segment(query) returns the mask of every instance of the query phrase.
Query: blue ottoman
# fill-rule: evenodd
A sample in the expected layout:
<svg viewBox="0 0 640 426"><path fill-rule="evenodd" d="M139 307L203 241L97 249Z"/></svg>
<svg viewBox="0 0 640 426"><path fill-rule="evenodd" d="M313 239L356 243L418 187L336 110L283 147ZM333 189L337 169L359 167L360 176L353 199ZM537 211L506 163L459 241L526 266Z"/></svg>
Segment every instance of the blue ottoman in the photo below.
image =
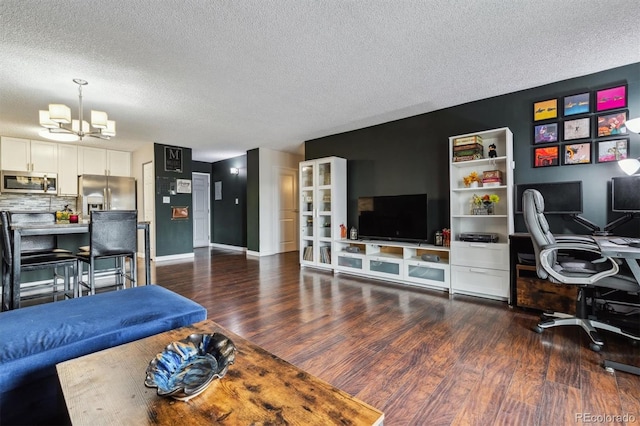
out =
<svg viewBox="0 0 640 426"><path fill-rule="evenodd" d="M207 315L205 307L160 286L150 285L35 306L0 313L0 424L56 424L67 423L68 419L55 368L57 363L204 320ZM140 380L144 379L143 371Z"/></svg>

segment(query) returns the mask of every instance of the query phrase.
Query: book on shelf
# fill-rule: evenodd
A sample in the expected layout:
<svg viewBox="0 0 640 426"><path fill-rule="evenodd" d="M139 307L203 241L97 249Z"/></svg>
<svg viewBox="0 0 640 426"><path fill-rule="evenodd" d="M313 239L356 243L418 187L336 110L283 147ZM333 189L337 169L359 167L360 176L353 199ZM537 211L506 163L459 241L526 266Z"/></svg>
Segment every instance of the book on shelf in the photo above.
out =
<svg viewBox="0 0 640 426"><path fill-rule="evenodd" d="M480 147L480 149L468 149L461 151L457 151L453 152L454 157L461 157L471 155L478 155L482 156L483 155L483 151Z"/></svg>
<svg viewBox="0 0 640 426"><path fill-rule="evenodd" d="M466 161L482 159L484 155L480 154L472 154L474 155L458 156L454 156L453 161L454 162L462 162Z"/></svg>
<svg viewBox="0 0 640 426"><path fill-rule="evenodd" d="M331 251L329 246L322 246L324 247L320 247L320 262L323 263L331 263Z"/></svg>
<svg viewBox="0 0 640 426"><path fill-rule="evenodd" d="M308 246L304 248L303 255L303 260L309 261L313 261L313 246Z"/></svg>

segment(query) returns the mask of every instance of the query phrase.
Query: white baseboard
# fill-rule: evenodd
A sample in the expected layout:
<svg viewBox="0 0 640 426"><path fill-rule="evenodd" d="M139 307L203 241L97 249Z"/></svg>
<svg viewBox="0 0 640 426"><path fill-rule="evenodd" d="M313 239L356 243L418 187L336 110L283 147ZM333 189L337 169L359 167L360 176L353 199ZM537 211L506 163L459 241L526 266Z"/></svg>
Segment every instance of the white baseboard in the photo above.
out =
<svg viewBox="0 0 640 426"><path fill-rule="evenodd" d="M173 255L161 256L156 256L155 261L157 263L165 262L166 261L183 260L188 259L193 260L195 256L193 252L189 253L186 253Z"/></svg>
<svg viewBox="0 0 640 426"><path fill-rule="evenodd" d="M247 251L246 247L242 247L230 245L215 243L210 243L209 247L212 247L230 250L245 252Z"/></svg>

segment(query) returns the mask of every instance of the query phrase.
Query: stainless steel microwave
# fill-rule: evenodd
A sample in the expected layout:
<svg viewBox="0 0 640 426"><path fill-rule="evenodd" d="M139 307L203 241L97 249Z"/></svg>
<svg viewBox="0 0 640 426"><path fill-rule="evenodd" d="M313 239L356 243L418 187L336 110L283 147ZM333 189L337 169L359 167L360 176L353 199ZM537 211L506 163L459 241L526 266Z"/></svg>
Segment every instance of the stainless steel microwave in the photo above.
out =
<svg viewBox="0 0 640 426"><path fill-rule="evenodd" d="M1 182L1 187L0 191L3 193L21 193L44 194L57 194L58 180L56 173L47 173L16 171L5 171L0 172Z"/></svg>

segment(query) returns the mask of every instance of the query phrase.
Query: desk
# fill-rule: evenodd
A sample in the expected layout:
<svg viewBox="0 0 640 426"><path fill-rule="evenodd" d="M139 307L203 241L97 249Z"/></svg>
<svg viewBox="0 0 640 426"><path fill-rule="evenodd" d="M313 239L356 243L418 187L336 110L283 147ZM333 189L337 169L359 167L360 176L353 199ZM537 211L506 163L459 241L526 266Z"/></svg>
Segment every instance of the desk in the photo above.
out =
<svg viewBox="0 0 640 426"><path fill-rule="evenodd" d="M624 259L637 282L640 283L640 266L638 262L640 258L640 248L631 247L623 245L616 244L609 241L610 237L594 237L603 255L618 258ZM608 360L605 360L603 364L606 369L614 369L627 372L636 375L640 375L640 367L620 363Z"/></svg>
<svg viewBox="0 0 640 426"><path fill-rule="evenodd" d="M67 223L61 224L57 223L55 224L27 224L11 225L10 229L13 234L13 251L14 255L11 288L9 289L3 289L4 294L9 296L4 298L4 306L2 306L2 311L20 308L20 304L21 258L21 240L23 236L44 235L57 235L89 233L89 223ZM136 229L144 230L145 258L145 284L151 284L149 222L139 222Z"/></svg>
<svg viewBox="0 0 640 426"><path fill-rule="evenodd" d="M624 259L637 282L640 283L640 266L638 262L640 258L640 248L631 247L624 245L620 245L610 242L609 239L615 237L605 237L595 236L594 238L598 245L603 255L618 258Z"/></svg>
<svg viewBox="0 0 640 426"><path fill-rule="evenodd" d="M72 425L101 425L124 424L138 425L215 424L244 425L257 424L325 425L381 425L385 416L382 412L281 359L262 348L223 328L210 319L190 326L170 331L57 364L58 376ZM171 342L182 339L193 333L209 333L220 332L230 338L238 349L234 363L223 378L214 380L203 393L187 401L180 401L157 396L155 388L145 388L145 371L151 359Z"/></svg>

